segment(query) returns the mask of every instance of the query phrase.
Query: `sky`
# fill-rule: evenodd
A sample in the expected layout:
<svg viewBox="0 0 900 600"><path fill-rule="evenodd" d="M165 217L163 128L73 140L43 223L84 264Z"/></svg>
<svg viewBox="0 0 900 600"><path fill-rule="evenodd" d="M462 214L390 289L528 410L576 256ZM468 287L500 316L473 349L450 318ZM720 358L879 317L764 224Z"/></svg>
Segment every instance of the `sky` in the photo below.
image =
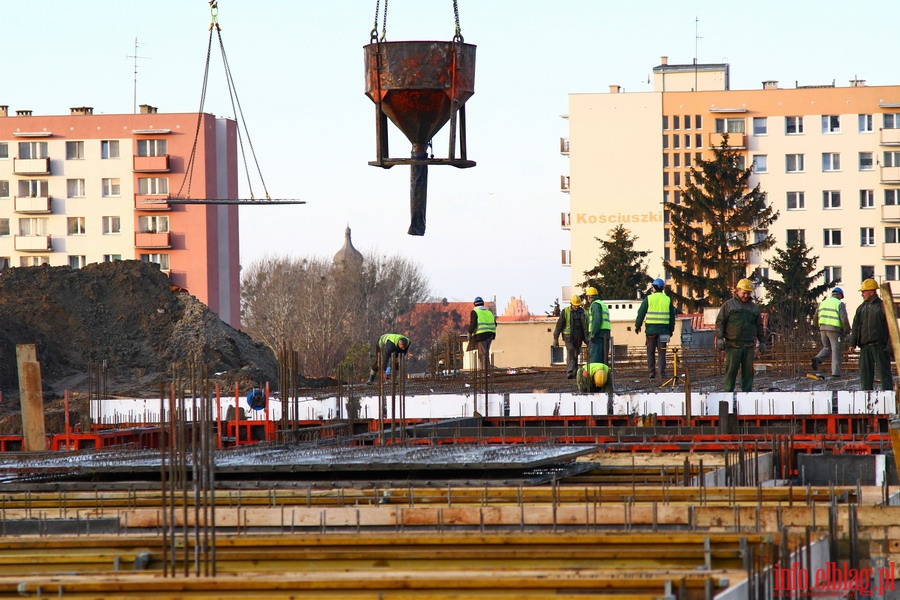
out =
<svg viewBox="0 0 900 600"><path fill-rule="evenodd" d="M367 165L375 156L375 106L365 95L363 46L369 43L377 4L370 0L219 0L217 19L243 119L263 177L241 178L242 196L262 197L263 182L271 198L303 200L305 204L240 207L240 254L243 268L265 257L331 257L342 245L347 225L360 251L412 259L428 277L434 298L466 302L478 296L496 300L501 313L512 298L522 298L534 315L547 313L573 276L561 263L561 250L569 247L568 234L560 228L560 214L568 210L568 197L560 191L560 176L568 173L567 159L559 153L559 139L567 136L568 95L575 93L607 93L613 83L627 92L651 91L649 76L664 54L672 64L727 61L731 66L731 89L759 89L763 80L778 80L781 88L865 79L868 85L896 85L896 2L884 0L860 0L851 4L800 0L761 0L741 7L720 1L458 0L460 29L466 43L477 45L475 93L466 104L469 170L440 165L429 167L427 230L423 237L409 236L409 167L378 168ZM0 64L0 104L39 115L67 114L72 106L93 106L95 114L133 113L135 105L149 104L164 112L198 111L212 17L207 0L83 0L79 2L49 1L4 4L6 58ZM386 41L451 40L454 33L453 0L388 0ZM215 37L203 110L218 116L235 117ZM409 156L409 142L391 125L391 157ZM434 139L435 157L447 157L446 126Z"/></svg>

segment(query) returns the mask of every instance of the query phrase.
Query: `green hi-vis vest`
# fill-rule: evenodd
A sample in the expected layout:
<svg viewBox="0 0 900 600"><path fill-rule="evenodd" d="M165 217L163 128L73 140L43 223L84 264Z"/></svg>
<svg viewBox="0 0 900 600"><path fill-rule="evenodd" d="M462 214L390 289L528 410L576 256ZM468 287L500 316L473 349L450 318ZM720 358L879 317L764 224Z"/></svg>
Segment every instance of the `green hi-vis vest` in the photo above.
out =
<svg viewBox="0 0 900 600"><path fill-rule="evenodd" d="M824 325L831 326L841 329L842 325L839 311L842 301L838 298L832 296L822 301L819 306L817 315L818 319L818 323L820 327Z"/></svg>
<svg viewBox="0 0 900 600"><path fill-rule="evenodd" d="M664 292L655 292L648 296L648 309L645 318L645 324L650 325L670 325L670 312L671 300Z"/></svg>
<svg viewBox="0 0 900 600"><path fill-rule="evenodd" d="M598 299L594 299L588 309L588 331L591 336L594 332L594 321L596 317L595 314L594 303L599 304L600 308L600 325L599 330L611 330L611 325L608 307L603 302Z"/></svg>
<svg viewBox="0 0 900 600"><path fill-rule="evenodd" d="M489 332L494 333L496 332L496 322L495 317L491 311L481 305L474 308L477 320L477 327L475 333L475 335Z"/></svg>
<svg viewBox="0 0 900 600"><path fill-rule="evenodd" d="M387 334L383 334L379 339L378 344L378 348L384 348L387 341L391 341L396 347L398 345L398 341L402 339L406 341L406 345L409 346L409 340L407 337L400 334L389 333Z"/></svg>

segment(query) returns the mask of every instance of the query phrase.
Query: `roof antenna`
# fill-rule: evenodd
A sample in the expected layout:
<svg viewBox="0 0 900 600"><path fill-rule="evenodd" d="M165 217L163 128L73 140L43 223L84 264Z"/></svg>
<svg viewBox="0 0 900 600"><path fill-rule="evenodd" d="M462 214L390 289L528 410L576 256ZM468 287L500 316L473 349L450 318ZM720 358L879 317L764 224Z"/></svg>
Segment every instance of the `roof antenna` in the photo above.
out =
<svg viewBox="0 0 900 600"><path fill-rule="evenodd" d="M695 50L693 62L695 69L695 81L694 90L698 92L698 66L699 44L699 40L702 38L699 34L699 17L695 15Z"/></svg>
<svg viewBox="0 0 900 600"><path fill-rule="evenodd" d="M130 58L133 59L133 113L137 115L137 83L138 63L138 59L146 59L149 57L138 56L138 38L136 37L134 41L134 55L126 55L126 59Z"/></svg>

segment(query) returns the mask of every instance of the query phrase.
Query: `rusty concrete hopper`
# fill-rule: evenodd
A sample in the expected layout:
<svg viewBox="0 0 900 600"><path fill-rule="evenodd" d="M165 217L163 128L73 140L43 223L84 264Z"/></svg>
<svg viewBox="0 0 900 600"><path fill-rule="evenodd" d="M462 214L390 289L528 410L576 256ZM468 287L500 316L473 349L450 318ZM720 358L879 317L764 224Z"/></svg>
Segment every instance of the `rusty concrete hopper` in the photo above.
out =
<svg viewBox="0 0 900 600"><path fill-rule="evenodd" d="M377 159L369 165L387 168L400 164L411 165L410 195L411 213L410 235L424 235L427 193L427 165L449 165L465 169L476 164L466 159L465 103L474 92L475 46L457 41L445 42L427 41L373 42L364 47L366 60L366 93L376 105L376 143ZM412 144L410 158L389 158L387 122L388 118L400 129ZM451 125L448 158L429 157L428 148L432 138L449 121ZM458 138L460 158L456 158L456 142Z"/></svg>

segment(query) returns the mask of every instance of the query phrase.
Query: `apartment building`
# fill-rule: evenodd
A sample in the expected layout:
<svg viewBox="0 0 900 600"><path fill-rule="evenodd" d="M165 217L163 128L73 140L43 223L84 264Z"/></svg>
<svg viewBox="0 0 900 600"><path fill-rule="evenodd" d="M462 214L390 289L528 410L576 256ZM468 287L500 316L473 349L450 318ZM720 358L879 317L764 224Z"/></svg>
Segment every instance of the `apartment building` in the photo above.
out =
<svg viewBox="0 0 900 600"><path fill-rule="evenodd" d="M144 104L139 114L94 114L92 107L71 108L69 115L36 116L26 109L10 114L7 106L0 106L0 268L43 265L80 267L95 262L133 259L154 263L169 276L173 284L185 288L235 328L240 327L238 209L236 205L169 202L178 199L233 199L238 198L236 122L204 114L190 113L163 114Z"/></svg>
<svg viewBox="0 0 900 600"><path fill-rule="evenodd" d="M727 132L729 145L740 151L755 173L750 184L759 183L769 202L781 215L769 231L782 249L791 239L804 239L829 279L839 280L848 290L848 304L859 303L854 291L862 279L873 277L880 281L900 281L900 86L869 86L857 79L844 86L828 85L780 87L777 81L765 81L757 90L730 90L728 64L669 65L665 57L654 70L653 92L627 92L613 85L607 94L570 94L568 118L569 137L561 142L562 152L569 157L569 173L562 176L562 189L568 194L569 212L561 217L571 236L571 284L583 281L583 272L596 265L598 238L605 239L613 227L623 223L637 239L637 248L651 251L649 275L665 277L661 260L670 258L672 247L667 228L667 203L680 203L682 190L689 182L691 165L699 158L708 159ZM774 251L751 256L748 273L758 267L765 268ZM894 285L895 296L900 295L900 285Z"/></svg>

